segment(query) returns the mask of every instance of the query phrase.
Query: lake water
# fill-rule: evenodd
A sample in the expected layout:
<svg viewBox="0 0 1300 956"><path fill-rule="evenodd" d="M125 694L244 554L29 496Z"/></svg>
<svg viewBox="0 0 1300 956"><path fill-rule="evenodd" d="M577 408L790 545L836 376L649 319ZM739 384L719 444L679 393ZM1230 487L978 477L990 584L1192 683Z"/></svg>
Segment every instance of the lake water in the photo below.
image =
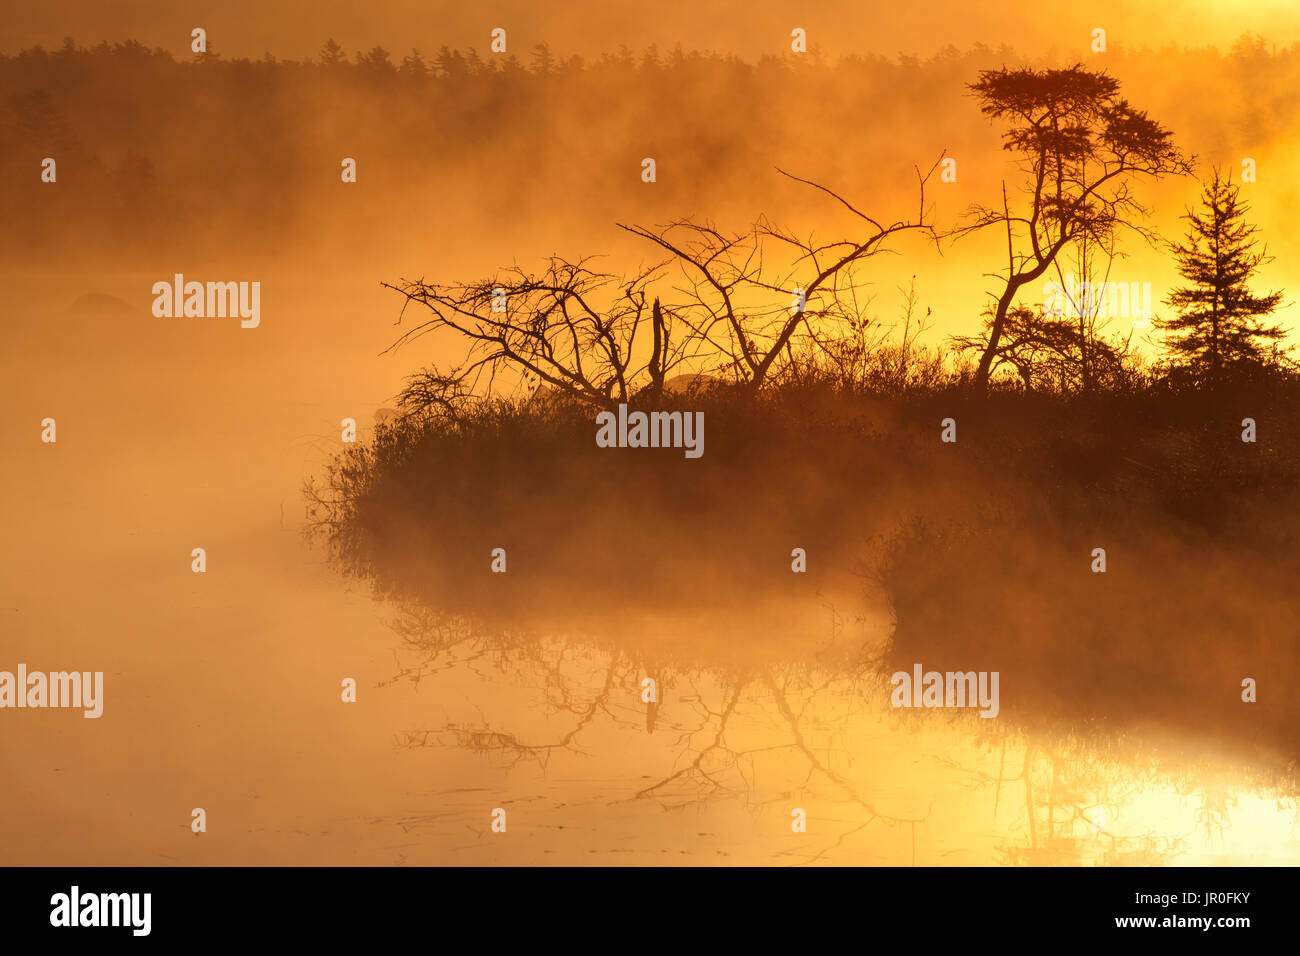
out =
<svg viewBox="0 0 1300 956"><path fill-rule="evenodd" d="M302 483L339 447L340 419L354 416L366 435L376 409L389 404L410 359L376 354L390 341L394 301L372 281L303 272L263 286L261 328L241 331L236 320L154 320L148 290L163 275L66 271L7 276L1 403L6 455L0 488L0 668L104 671L104 717L86 721L77 710L0 711L0 750L4 755L0 863L61 865L248 864L913 864L1063 863L1294 864L1300 861L1300 833L1294 796L1250 792L1229 760L1174 739L1166 745L1188 753L1186 775L1174 781L1079 745L1057 750L975 717L891 711L883 681L864 661L888 635L888 615L847 578L829 593L757 612L741 628L779 630L752 659L737 645L735 620L660 621L664 654L654 654L655 621L638 634L569 634L564 620L540 620L526 633L490 636L427 608L374 601L365 583L346 579L303 539ZM57 419L58 443L40 443L42 418ZM191 549L206 548L207 573L191 573ZM355 678L359 701L342 703L340 681ZM207 832L191 833L191 810L206 810ZM658 703L642 702L644 678L657 681ZM506 832L492 832L494 809L506 810ZM691 644L690 666L673 665L681 644ZM791 831L796 809L806 812L807 832Z"/></svg>

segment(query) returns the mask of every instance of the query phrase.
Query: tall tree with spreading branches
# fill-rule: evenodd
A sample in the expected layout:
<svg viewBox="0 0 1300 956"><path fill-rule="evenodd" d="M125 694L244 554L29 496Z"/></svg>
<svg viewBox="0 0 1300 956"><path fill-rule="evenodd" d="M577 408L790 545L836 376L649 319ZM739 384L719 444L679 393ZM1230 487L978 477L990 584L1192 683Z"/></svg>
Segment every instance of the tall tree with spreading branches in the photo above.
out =
<svg viewBox="0 0 1300 956"><path fill-rule="evenodd" d="M985 70L970 87L986 116L1008 124L1003 136L1004 148L1014 154L1025 176L1026 208L1013 210L1004 181L1001 208L974 206L969 223L956 231L958 235L997 225L1006 230L1007 265L995 277L1001 282L975 378L976 386L986 389L1008 319L1021 290L1044 275L1068 246L1085 243L1093 248L1112 248L1116 235L1127 228L1152 243L1156 234L1143 223L1151 212L1132 191L1135 180L1191 173L1191 163L1171 141L1171 132L1119 96L1119 82L1103 72L1091 71L1078 64L1066 69Z"/></svg>

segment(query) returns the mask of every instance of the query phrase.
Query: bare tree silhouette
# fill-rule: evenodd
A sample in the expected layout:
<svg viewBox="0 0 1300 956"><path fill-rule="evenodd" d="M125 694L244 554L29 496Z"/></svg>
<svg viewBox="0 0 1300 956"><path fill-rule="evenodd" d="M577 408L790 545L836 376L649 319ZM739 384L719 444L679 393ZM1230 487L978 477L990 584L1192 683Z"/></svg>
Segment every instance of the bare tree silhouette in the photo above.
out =
<svg viewBox="0 0 1300 956"><path fill-rule="evenodd" d="M392 349L436 329L453 331L468 343L466 363L448 373L429 368L413 377L402 399L406 411L421 411L434 407L452 408L465 395L496 391L498 375L509 375L512 385L534 390L543 384L587 404L608 407L625 401L647 380L661 389L664 376L693 356L690 337L674 342L671 309L667 314L647 291L660 272L655 267L627 280L589 268L589 258L572 263L554 256L539 275L516 268L477 282L442 286L420 280L384 285L401 293L406 299L403 310L414 303L434 316L400 336ZM652 324L653 348L637 359L636 344L647 320Z"/></svg>
<svg viewBox="0 0 1300 956"><path fill-rule="evenodd" d="M681 271L684 282L677 290L685 301L673 310L697 337L726 359L717 370L757 392L770 379L782 356L793 362L793 339L805 331L814 339L831 329L838 337L848 325L862 321L867 298L855 267L886 250L889 239L907 231L919 231L937 243L938 237L926 209L926 185L939 163L938 159L924 175L916 168L918 204L916 218L897 220L888 224L863 212L839 194L822 185L778 169L782 175L826 194L851 212L866 228L863 235L832 241L805 240L763 218L745 233L722 233L711 225L680 221L656 230L620 224L622 228L669 251Z"/></svg>
<svg viewBox="0 0 1300 956"><path fill-rule="evenodd" d="M626 278L598 272L584 259L573 262L553 256L539 275L516 267L480 281L442 286L421 279L382 284L405 297L399 324L412 304L432 315L399 336L393 349L435 330L452 331L468 345L466 363L447 372L433 367L415 375L401 401L409 412L448 407L469 395L492 394L504 387L532 390L544 385L584 404L610 408L641 393L662 394L666 378L678 370L714 373L758 391L784 365L794 361L794 341L803 334L815 341L862 320L866 299L857 270L860 264L886 250L889 239L913 230L939 241L927 215L925 189L938 161L925 175L918 170L917 216L888 223L866 214L827 187L781 172L830 196L866 225L863 234L835 241L804 239L763 219L742 233L726 233L711 224L680 220L663 227L619 226L668 252L670 257Z"/></svg>

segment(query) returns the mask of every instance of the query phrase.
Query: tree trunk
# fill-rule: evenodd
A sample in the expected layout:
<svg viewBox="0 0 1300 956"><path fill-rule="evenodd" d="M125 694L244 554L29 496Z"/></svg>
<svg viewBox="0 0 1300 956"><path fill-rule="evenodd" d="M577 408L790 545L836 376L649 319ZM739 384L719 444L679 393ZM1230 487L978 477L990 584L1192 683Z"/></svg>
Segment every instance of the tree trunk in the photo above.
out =
<svg viewBox="0 0 1300 956"><path fill-rule="evenodd" d="M1007 314L1021 283L1014 278L1009 281L1005 290L999 301L989 335L989 341L981 357L977 370L975 381L976 389L987 390L991 372L991 368L1003 331Z"/></svg>
<svg viewBox="0 0 1300 956"><path fill-rule="evenodd" d="M663 316L659 299L655 297L652 308L653 349L649 365L649 372L651 379L651 389L656 399L662 396L664 388L664 356L667 346Z"/></svg>

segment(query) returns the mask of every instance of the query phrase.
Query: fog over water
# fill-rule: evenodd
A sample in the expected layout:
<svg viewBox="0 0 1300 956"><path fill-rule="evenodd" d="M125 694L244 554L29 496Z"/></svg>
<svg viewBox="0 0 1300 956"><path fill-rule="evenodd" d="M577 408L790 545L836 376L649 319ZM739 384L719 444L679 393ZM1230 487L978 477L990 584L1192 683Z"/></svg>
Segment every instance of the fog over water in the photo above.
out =
<svg viewBox="0 0 1300 956"><path fill-rule="evenodd" d="M263 16L259 4L177 4L148 16L62 1L11 11L0 51L134 39L188 61L188 29L203 21L224 57L313 57L331 34L351 53L372 48L486 48L489 27L505 22L522 60L538 41L591 62L621 45L732 51L750 63L788 48L789 28L803 25L826 57L880 53L872 86L851 86L810 69L788 95L761 69L718 87L704 68L655 81L633 73L608 90L571 86L505 114L395 93L286 83L252 102L244 129L237 84L194 82L210 102L157 93L162 126L131 104L146 81L122 68L121 87L92 94L51 67L4 67L44 89L78 139L55 187L36 184L47 144L26 120L54 114L16 87L3 115L14 136L3 151L4 199L24 217L5 224L0 272L0 419L6 455L0 478L0 669L103 671L104 717L30 708L0 713L0 863L45 865L276 864L1285 864L1300 862L1293 752L1250 758L1167 725L1142 728L1142 747L1052 735L975 714L893 710L880 666L894 623L891 606L857 562L834 567L808 587L713 593L698 605L604 612L579 579L510 629L452 617L413 580L405 597L380 599L304 537L303 483L341 450L341 420L355 418L363 441L417 366L457 359L457 343L432 337L391 352L401 300L380 282L471 279L552 254L597 255L615 273L656 259L615 224L700 216L741 228L761 213L829 234L850 221L843 209L775 173L776 165L835 185L888 218L912 211L915 163L928 167L946 147L960 162L955 192L931 194L937 218L950 222L972 202L991 202L1013 169L961 85L1006 56L1070 62L1095 24L1114 24L1116 71L1136 105L1151 108L1204 163L1260 159L1253 214L1275 256L1260 285L1300 289L1295 191L1269 187L1292 173L1300 16L1290 4L1177 6L1184 48L1219 43L1219 52L1164 49L1171 6L1112 4L1041 24L1015 5L979 14L835 5L835 13L762 2L735 23L718 3L671 4L629 14L506 3L484 12L386 4L364 15L329 2L310 18ZM912 274L932 315L927 342L976 331L999 241L990 235L936 251L908 239L878 265L876 314L891 322ZM155 318L151 286L180 273L196 281L260 281L261 325L250 330L229 318ZM921 499L956 512L962 487L922 474L850 530L863 540L889 533ZM1176 276L1165 254L1135 243L1116 270L1164 295ZM1161 230L1172 236L1198 186L1188 180L1148 190ZM1276 625L1277 642L1293 641L1283 605L1245 619ZM644 569L624 555L608 574L635 590ZM361 177L351 193L337 181L340 158L357 155ZM147 190L125 174L136 151L153 162ZM647 564L691 568L673 542ZM660 183L639 183L642 156L660 156ZM1228 52L1233 37L1253 30L1267 46ZM38 189L66 187L76 199L57 209ZM38 441L44 417L57 419L57 444ZM507 836L489 831L495 807L509 813ZM791 833L792 808L807 810L808 834ZM644 677L658 681L658 704L641 702ZM357 680L357 704L339 701L345 677ZM191 550L206 549L207 573L191 573ZM190 832L194 807L207 810L207 833ZM1149 555L1182 554L1156 534ZM1205 74L1237 84L1202 89ZM736 563L757 560L741 541ZM1277 316L1294 329L1294 305Z"/></svg>
<svg viewBox="0 0 1300 956"><path fill-rule="evenodd" d="M853 587L803 600L778 621L791 657L754 660L747 674L718 646L719 668L667 669L653 733L638 698L640 674L612 640L565 639L563 621L537 621L542 638L511 641L451 632L428 611L373 601L363 583L346 582L301 540L300 482L335 445L336 422L347 413L363 421L391 390L392 368L356 333L332 341L318 334L320 319L349 302L346 284L289 284L303 299L258 332L180 327L169 342L108 322L96 349L69 345L68 324L106 318L67 310L86 289L129 294L152 278L75 273L50 290L9 277L28 337L5 357L5 422L58 418L59 442L51 447L10 435L2 600L7 665L105 672L105 717L93 722L67 711L9 711L0 729L9 766L2 837L9 863L157 863L742 862L987 863L1029 848L1024 782L990 783L1020 773L1026 742L1013 734L977 748L981 720L902 722L888 709L882 683L845 660L888 633L888 619ZM1125 765L1067 756L1057 769L1080 793L1057 798L1089 805L1105 790L1112 834L1129 838L1126 852L1176 863L1294 861L1294 803L1244 793L1216 757L1205 755L1197 782L1182 793ZM1037 848L1038 861L1103 858L1112 841L1080 823L1077 845ZM789 806L797 790L816 837L803 841L788 831ZM510 841L492 841L487 813L499 805L510 813ZM706 607L691 641L698 657L714 654ZM354 296L349 312L383 315L380 297ZM339 704L341 677L358 679L359 704ZM209 834L190 833L189 810L207 809ZM190 549L207 548L208 573L190 573ZM729 707L726 753L709 749ZM690 768L702 750L708 778ZM1049 812L1046 794L1037 793L1039 818Z"/></svg>

